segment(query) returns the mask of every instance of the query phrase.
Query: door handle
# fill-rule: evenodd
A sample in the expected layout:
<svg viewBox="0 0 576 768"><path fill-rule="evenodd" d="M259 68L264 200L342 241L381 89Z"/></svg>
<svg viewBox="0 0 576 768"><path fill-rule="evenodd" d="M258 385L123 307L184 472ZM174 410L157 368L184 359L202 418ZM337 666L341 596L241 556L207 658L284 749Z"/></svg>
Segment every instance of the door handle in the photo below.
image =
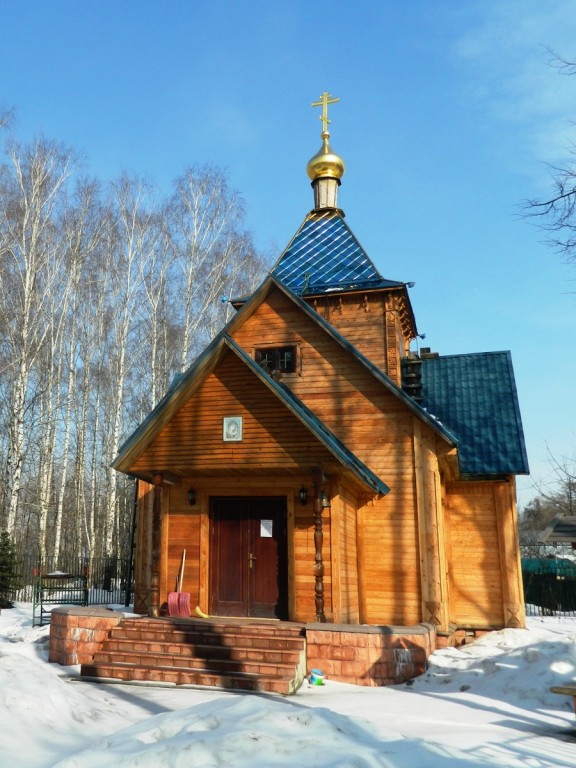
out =
<svg viewBox="0 0 576 768"><path fill-rule="evenodd" d="M254 566L254 561L258 559L251 553L249 555L249 569L252 569Z"/></svg>

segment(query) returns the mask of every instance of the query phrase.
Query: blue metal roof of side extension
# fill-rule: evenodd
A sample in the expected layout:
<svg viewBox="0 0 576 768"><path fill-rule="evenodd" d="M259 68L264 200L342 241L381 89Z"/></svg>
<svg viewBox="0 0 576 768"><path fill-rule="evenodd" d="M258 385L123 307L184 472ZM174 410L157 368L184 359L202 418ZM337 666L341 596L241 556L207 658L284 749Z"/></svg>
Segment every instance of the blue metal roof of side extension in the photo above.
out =
<svg viewBox="0 0 576 768"><path fill-rule="evenodd" d="M443 423L458 439L458 450L461 474L469 475L529 474L529 469L510 352L505 351L422 358L422 386L423 406Z"/></svg>
<svg viewBox="0 0 576 768"><path fill-rule="evenodd" d="M310 213L272 270L272 275L298 295L325 293L340 290L380 288L401 286L405 283L383 279L380 274L344 221L342 212L336 209L314 211Z"/></svg>

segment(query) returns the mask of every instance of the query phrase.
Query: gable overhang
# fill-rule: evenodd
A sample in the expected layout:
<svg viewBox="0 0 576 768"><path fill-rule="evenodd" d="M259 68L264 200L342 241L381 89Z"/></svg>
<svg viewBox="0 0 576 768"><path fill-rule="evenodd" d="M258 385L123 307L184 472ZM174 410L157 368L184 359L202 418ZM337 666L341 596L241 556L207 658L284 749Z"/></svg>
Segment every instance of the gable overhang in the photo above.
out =
<svg viewBox="0 0 576 768"><path fill-rule="evenodd" d="M131 469L138 458L152 443L160 432L194 394L205 380L217 368L225 353L230 351L276 396L280 403L298 419L329 452L343 468L349 472L373 496L383 496L389 492L389 487L361 461L284 385L275 381L225 333L221 333L188 370L185 374L178 377L166 395L123 445L111 466L118 471L128 474L134 474Z"/></svg>

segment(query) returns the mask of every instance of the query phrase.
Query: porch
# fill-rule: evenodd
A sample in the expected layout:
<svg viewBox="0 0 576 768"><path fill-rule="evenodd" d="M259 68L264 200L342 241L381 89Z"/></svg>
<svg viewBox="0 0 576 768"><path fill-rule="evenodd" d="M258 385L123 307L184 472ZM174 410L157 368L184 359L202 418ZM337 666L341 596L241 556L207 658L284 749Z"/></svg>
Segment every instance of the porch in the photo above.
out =
<svg viewBox="0 0 576 768"><path fill-rule="evenodd" d="M321 624L304 624L274 620L215 618L205 619L174 617L157 618L126 616L119 612L93 608L63 607L52 611L49 661L66 665L80 665L80 674L84 679L133 681L270 692L286 695L295 694L311 669L321 668L327 679L367 686L392 685L417 677L425 670L426 660L435 647L435 629L428 623L409 627Z"/></svg>

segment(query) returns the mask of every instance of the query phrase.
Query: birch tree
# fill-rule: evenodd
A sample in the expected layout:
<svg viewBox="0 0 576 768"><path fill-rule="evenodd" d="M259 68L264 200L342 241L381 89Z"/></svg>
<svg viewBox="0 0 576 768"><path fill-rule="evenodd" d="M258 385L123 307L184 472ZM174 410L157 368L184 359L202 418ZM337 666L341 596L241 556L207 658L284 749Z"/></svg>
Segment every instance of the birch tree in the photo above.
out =
<svg viewBox="0 0 576 768"><path fill-rule="evenodd" d="M242 202L238 194L230 191L224 174L216 168L196 166L188 169L176 182L170 208L171 226L177 263L182 276L181 317L180 371L184 371L205 340L199 333L208 308L217 306L222 297L223 276L230 265L227 261L227 247L223 243L235 237L244 215Z"/></svg>
<svg viewBox="0 0 576 768"><path fill-rule="evenodd" d="M0 288L3 297L2 318L10 353L11 390L8 417L8 439L6 463L6 506L4 514L4 528L11 534L15 533L25 455L25 417L30 395L29 388L31 372L46 337L45 313L50 296L55 289L54 280L57 271L50 268L49 230L58 195L70 172L71 154L59 145L43 140L39 140L28 146L12 143L8 149L8 162L2 169L2 191L4 195L0 209Z"/></svg>
<svg viewBox="0 0 576 768"><path fill-rule="evenodd" d="M63 236L67 263L69 267L69 289L65 308L66 330L66 348L63 353L68 373L66 379L62 384L64 406L62 417L62 459L57 497L55 504L53 555L56 559L60 554L62 523L70 463L70 445L74 427L73 420L75 398L79 389L77 384L79 363L78 350L79 317L82 303L87 299L82 286L90 281L94 255L103 241L106 218L99 204L99 186L95 180L83 180L77 187L72 198L64 210L60 225ZM78 494L75 496L75 507L80 518L83 510ZM76 473L83 477L84 447L82 445L82 460ZM80 436L84 442L85 433Z"/></svg>
<svg viewBox="0 0 576 768"><path fill-rule="evenodd" d="M132 482L109 468L123 441L164 394L173 375L188 366L193 356L219 331L232 308L224 298L248 293L263 276L265 261L256 251L245 227L241 195L229 189L225 174L212 167L191 167L179 178L169 199L158 202L150 185L126 174L104 191L96 181L77 178L74 155L55 143L41 140L28 144L9 143L0 167L0 402L0 460L4 493L0 502L0 527L28 546L28 552L86 554L87 558L116 553L127 545L133 499Z"/></svg>
<svg viewBox="0 0 576 768"><path fill-rule="evenodd" d="M107 419L110 426L105 454L108 465L118 452L121 439L127 432L127 425L123 420L126 408L126 385L133 362L129 357L130 334L137 330L142 317L143 285L142 275L147 271L145 265L152 257L154 246L153 223L155 214L146 206L151 191L142 180L125 176L112 186L114 213L113 240L110 244L107 271L110 276L109 310L111 314L110 370L112 375L110 399L107 403ZM114 470L108 466L107 506L104 529L105 550L108 555L114 551L114 538L118 507L118 479ZM148 354L144 350L140 349L138 354ZM132 345L136 355L137 345Z"/></svg>

